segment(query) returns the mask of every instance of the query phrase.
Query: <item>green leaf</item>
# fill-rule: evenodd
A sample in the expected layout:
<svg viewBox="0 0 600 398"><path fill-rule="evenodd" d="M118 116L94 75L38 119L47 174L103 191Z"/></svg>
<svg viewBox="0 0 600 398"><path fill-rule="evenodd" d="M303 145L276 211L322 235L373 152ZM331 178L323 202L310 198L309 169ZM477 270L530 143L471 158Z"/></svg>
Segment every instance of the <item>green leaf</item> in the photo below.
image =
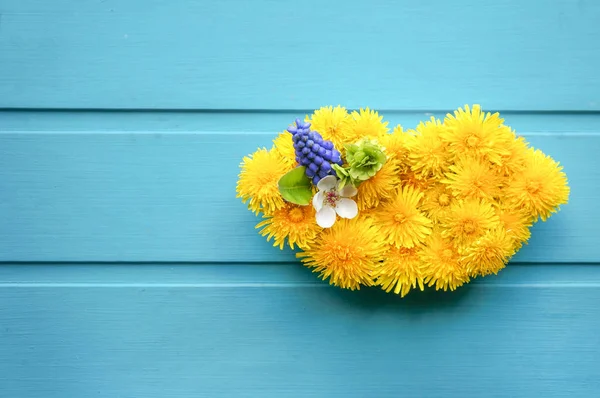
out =
<svg viewBox="0 0 600 398"><path fill-rule="evenodd" d="M311 201L313 194L311 181L305 174L306 166L299 166L282 176L278 182L279 190L282 196L287 201L299 205L308 205Z"/></svg>

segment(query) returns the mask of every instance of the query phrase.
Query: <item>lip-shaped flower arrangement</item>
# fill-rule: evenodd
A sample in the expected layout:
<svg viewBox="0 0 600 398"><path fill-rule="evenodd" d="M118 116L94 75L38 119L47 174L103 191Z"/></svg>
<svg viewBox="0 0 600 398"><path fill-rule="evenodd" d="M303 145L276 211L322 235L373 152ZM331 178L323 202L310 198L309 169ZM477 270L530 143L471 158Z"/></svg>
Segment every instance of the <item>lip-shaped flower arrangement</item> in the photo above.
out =
<svg viewBox="0 0 600 398"><path fill-rule="evenodd" d="M397 125L391 133L379 113L368 109L350 112L341 106L320 108L304 120L298 119L274 139L272 149L261 148L242 160L236 195L256 214L262 214L263 220L255 227L279 248L298 249L296 256L331 284L353 290L365 286L378 286L387 291L405 296L411 289L429 287L451 291L475 278L498 273L529 238L531 226L539 220L545 221L567 201L570 193L567 178L559 164L539 150L533 148L504 123L498 114L483 113L478 105L458 109L442 121L432 118L408 131Z"/></svg>

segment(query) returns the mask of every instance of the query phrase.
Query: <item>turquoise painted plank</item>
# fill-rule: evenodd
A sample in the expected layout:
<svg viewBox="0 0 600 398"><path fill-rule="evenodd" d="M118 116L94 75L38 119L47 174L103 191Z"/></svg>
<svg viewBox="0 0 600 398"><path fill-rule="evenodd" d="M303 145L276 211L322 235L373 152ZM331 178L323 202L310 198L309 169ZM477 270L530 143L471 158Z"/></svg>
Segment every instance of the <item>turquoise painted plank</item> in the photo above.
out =
<svg viewBox="0 0 600 398"><path fill-rule="evenodd" d="M182 261L267 262L294 261L293 252L275 249L253 229L257 220L235 196L235 187L241 158L261 145L269 145L274 133L108 132L6 132L0 134L0 176L2 195L0 206L0 261ZM600 194L600 135L588 133L526 133L530 142L562 163L569 178L572 191L571 202L547 222L536 225L530 243L515 258L515 262L600 262L600 252L596 249L600 225L597 199Z"/></svg>
<svg viewBox="0 0 600 398"><path fill-rule="evenodd" d="M22 0L2 2L0 28L0 107L21 108L218 109L306 109L325 103L344 103L351 107L369 106L382 109L447 109L466 102L478 102L488 108L523 110L600 110L600 52L594 50L600 41L600 3L592 0L495 0L421 1L297 0L272 1L116 0L94 1L56 0Z"/></svg>
<svg viewBox="0 0 600 398"><path fill-rule="evenodd" d="M470 284L451 294L429 293L411 295L404 299L372 289L349 293L322 283L305 283L313 276L302 266L281 265L251 266L56 265L50 266L0 265L0 384L4 396L30 398L101 397L303 397L307 396L330 397L531 397L594 397L599 389L600 325L600 266L548 266L510 267L498 276Z"/></svg>
<svg viewBox="0 0 600 398"><path fill-rule="evenodd" d="M72 131L79 132L87 130L119 132L147 132L151 131L170 132L234 132L275 133L283 130L298 117L303 117L312 113L314 109L311 110L252 112L236 111L77 111L56 110L0 111L0 131L34 131L39 132ZM575 113L559 112L553 113L541 112L537 113L509 112L501 111L501 117L505 119L505 123L520 133L600 133L600 112ZM407 111L378 110L391 127L401 124L407 128L414 128L419 122L429 120L432 116L441 120L449 113L466 104L456 103L455 108L444 111L423 112ZM487 112L497 112L493 109L483 109ZM319 109L320 105L315 104L315 109Z"/></svg>
<svg viewBox="0 0 600 398"><path fill-rule="evenodd" d="M152 288L175 287L219 288L226 287L252 288L309 287L330 289L329 283L319 280L314 273L300 263L266 262L250 264L242 263L225 263L217 261L199 264L171 262L167 264L146 262L105 264L89 263L0 263L0 287L4 289L20 287L81 287L85 286L108 287L145 287ZM475 279L463 289L459 291L477 288L508 287L529 287L533 288L554 287L588 287L600 285L600 267L596 270L597 264L577 264L573 263L555 264L542 264L511 264L502 272L496 275ZM361 297L362 293L348 293L348 297ZM443 297L453 297L453 294L438 292ZM363 288L363 290L378 291L378 288ZM390 303L396 303L396 299L391 299ZM394 295L382 295L389 298ZM431 292L437 298L437 293Z"/></svg>

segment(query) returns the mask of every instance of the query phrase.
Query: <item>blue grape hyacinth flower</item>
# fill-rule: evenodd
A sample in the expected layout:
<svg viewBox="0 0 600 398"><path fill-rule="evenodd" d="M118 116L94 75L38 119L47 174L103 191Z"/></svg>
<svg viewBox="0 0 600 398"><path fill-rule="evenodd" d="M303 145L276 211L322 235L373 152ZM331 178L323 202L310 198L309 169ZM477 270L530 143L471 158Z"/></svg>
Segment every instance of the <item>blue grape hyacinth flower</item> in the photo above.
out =
<svg viewBox="0 0 600 398"><path fill-rule="evenodd" d="M324 140L318 132L310 130L310 123L304 122L297 118L294 125L290 126L287 130L292 134L293 144L296 156L296 161L301 165L306 167L306 174L312 181L315 186L319 181L329 175L336 175L331 164L343 165L340 152L336 149L331 141Z"/></svg>

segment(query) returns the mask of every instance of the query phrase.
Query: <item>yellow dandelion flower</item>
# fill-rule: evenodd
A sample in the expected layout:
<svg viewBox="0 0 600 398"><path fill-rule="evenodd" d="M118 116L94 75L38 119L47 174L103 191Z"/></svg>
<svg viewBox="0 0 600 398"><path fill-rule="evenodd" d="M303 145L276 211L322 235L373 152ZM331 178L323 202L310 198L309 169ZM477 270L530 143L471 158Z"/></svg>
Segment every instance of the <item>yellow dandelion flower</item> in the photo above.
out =
<svg viewBox="0 0 600 398"><path fill-rule="evenodd" d="M399 135L407 134L404 129L402 125L398 124L393 129L391 134L401 136Z"/></svg>
<svg viewBox="0 0 600 398"><path fill-rule="evenodd" d="M443 228L442 235L445 238L453 239L457 245L468 244L480 237L489 229L499 226L499 220L492 206L489 202L472 199L459 201L451 207L448 213L440 220L440 224Z"/></svg>
<svg viewBox="0 0 600 398"><path fill-rule="evenodd" d="M292 134L287 131L283 131L273 141L273 146L272 150L279 154L287 165L290 167L293 167L297 165L296 159L295 150L293 146Z"/></svg>
<svg viewBox="0 0 600 398"><path fill-rule="evenodd" d="M499 195L501 180L494 172L487 161L469 157L458 157L457 162L449 167L449 171L446 175L446 178L441 180L442 183L447 184L457 198L462 199L481 199L492 200Z"/></svg>
<svg viewBox="0 0 600 398"><path fill-rule="evenodd" d="M261 211L269 213L274 211L283 207L285 203L278 189L278 180L290 169L278 152L270 151L264 148L261 148L249 156L245 156L240 166L241 170L236 188L237 194L236 198L241 198L243 203L248 203L248 208L256 214Z"/></svg>
<svg viewBox="0 0 600 398"><path fill-rule="evenodd" d="M397 247L404 247L411 248L423 242L431 232L432 222L419 209L419 204L423 196L423 193L411 187L406 187L398 191L396 197L385 203L383 203L374 211L373 215L381 229L382 236L391 244Z"/></svg>
<svg viewBox="0 0 600 398"><path fill-rule="evenodd" d="M504 191L507 199L510 203L517 207L523 207L537 220L538 217L545 221L549 218L552 213L558 211L559 206L567 203L570 193L570 189L567 183L567 178L560 165L551 158L539 150L529 149L526 163L526 167L521 173L515 174L508 184Z"/></svg>
<svg viewBox="0 0 600 398"><path fill-rule="evenodd" d="M425 122L418 125L413 139L408 142L409 156L412 170L416 173L425 177L430 176L441 177L448 166L447 143L440 138L440 134L444 127L439 120L432 117L430 121Z"/></svg>
<svg viewBox="0 0 600 398"><path fill-rule="evenodd" d="M310 118L305 121L311 122L311 130L316 131L326 140L331 141L337 150L342 150L345 143L344 140L349 134L348 130L351 118L349 114L345 108L338 105L335 108L331 106L323 107L314 111Z"/></svg>
<svg viewBox="0 0 600 398"><path fill-rule="evenodd" d="M445 184L437 183L433 183L424 193L423 201L421 208L432 221L437 222L448 212L452 205L456 204L456 199L450 189Z"/></svg>
<svg viewBox="0 0 600 398"><path fill-rule="evenodd" d="M514 253L513 246L513 241L503 228L496 228L486 232L482 237L461 250L461 262L471 276L483 276L491 274L496 274L503 268L504 268L510 257Z"/></svg>
<svg viewBox="0 0 600 398"><path fill-rule="evenodd" d="M452 291L466 283L468 283L470 279L466 269L459 261L459 255L457 250L450 240L442 237L437 229L428 239L421 252L421 259L423 267L424 282L430 287L435 286L436 290L442 289L445 291L449 289Z"/></svg>
<svg viewBox="0 0 600 398"><path fill-rule="evenodd" d="M323 280L329 279L330 284L351 290L360 289L360 285L373 286L372 276L375 269L383 258L386 248L375 225L368 218L358 217L352 220L344 219L338 220L332 227L321 232L315 242L302 252L295 255L308 267L313 268L313 272L318 272Z"/></svg>
<svg viewBox="0 0 600 398"><path fill-rule="evenodd" d="M453 155L465 155L487 159L493 163L501 163L501 156L506 155L508 151L507 147L510 140L510 129L503 125L504 120L500 118L498 113L492 114L482 112L480 105L473 105L472 111L467 104L464 110L460 108L452 114L448 114L444 121L445 128L441 133L442 139L448 143L448 151Z"/></svg>
<svg viewBox="0 0 600 398"><path fill-rule="evenodd" d="M423 277L423 269L418 248L397 248L392 246L385 254L385 258L375 272L376 284L380 285L386 292L394 291L395 294L400 294L403 298L411 289L416 289L417 285L421 291L424 290Z"/></svg>
<svg viewBox="0 0 600 398"><path fill-rule="evenodd" d="M513 242L513 254L521 248L523 244L526 244L531 235L530 229L533 223L533 218L523 209L508 205L502 205L496 208L496 212L499 218L500 223L504 228L508 236L512 238Z"/></svg>
<svg viewBox="0 0 600 398"><path fill-rule="evenodd" d="M384 137L388 131L388 122L383 122L383 116L380 116L377 111L373 111L368 108L360 109L360 112L354 111L352 112L348 129L344 134L344 143L354 143L363 138L367 137L378 140Z"/></svg>
<svg viewBox="0 0 600 398"><path fill-rule="evenodd" d="M511 131L511 139L507 141L506 153L501 154L499 163L497 164L496 171L499 176L504 177L509 177L525 170L528 150L528 145L523 137L517 137L515 133Z"/></svg>
<svg viewBox="0 0 600 398"><path fill-rule="evenodd" d="M420 191L424 191L428 189L432 185L435 180L427 178L420 174L418 174L413 171L409 169L404 170L406 171L400 172L400 180L403 186L408 186Z"/></svg>
<svg viewBox="0 0 600 398"><path fill-rule="evenodd" d="M397 124L390 133L384 134L380 139L381 144L386 150L387 157L393 157L402 161L408 159L410 145L414 139L415 131L413 130L404 130L403 126Z"/></svg>
<svg viewBox="0 0 600 398"><path fill-rule="evenodd" d="M395 159L400 166L399 172L405 172L408 168L408 164L409 146L414 137L413 133L404 131L401 125L397 125L390 134L385 134L380 140L381 145L385 148L385 152L388 159Z"/></svg>
<svg viewBox="0 0 600 398"><path fill-rule="evenodd" d="M399 163L394 159L388 159L380 170L374 176L363 182L359 185L356 199L358 207L361 211L368 208L372 208L378 206L381 201L390 199L395 195L397 186L400 184L400 178L398 173Z"/></svg>
<svg viewBox="0 0 600 398"><path fill-rule="evenodd" d="M313 206L298 206L287 202L282 208L276 210L270 215L263 215L265 219L256 225L256 229L263 228L259 233L263 236L267 236L267 242L274 238L274 242L273 246L278 246L283 251L286 241L291 249L298 247L303 249L312 244L319 233L322 229L315 223L315 210Z"/></svg>
<svg viewBox="0 0 600 398"><path fill-rule="evenodd" d="M368 219L372 222L375 222L375 216L374 218L375 210L377 208L365 208L367 209L360 210L359 213L357 217L360 218Z"/></svg>

